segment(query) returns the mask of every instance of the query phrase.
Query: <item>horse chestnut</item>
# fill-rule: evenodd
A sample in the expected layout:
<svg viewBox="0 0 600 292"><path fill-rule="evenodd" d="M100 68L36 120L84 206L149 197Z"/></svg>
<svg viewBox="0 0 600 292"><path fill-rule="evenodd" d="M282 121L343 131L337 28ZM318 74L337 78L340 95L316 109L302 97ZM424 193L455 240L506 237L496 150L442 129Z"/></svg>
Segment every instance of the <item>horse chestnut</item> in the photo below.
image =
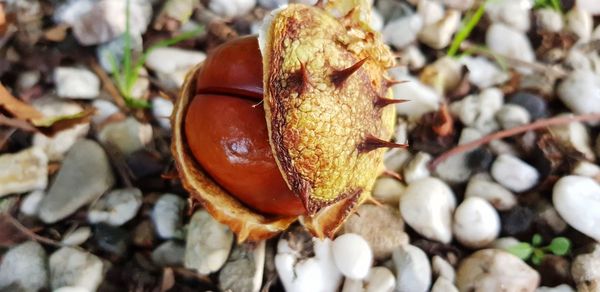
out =
<svg viewBox="0 0 600 292"><path fill-rule="evenodd" d="M238 236L238 241L263 239L277 234L298 219L317 237L332 236L349 214L370 197L374 182L383 169L383 155L386 147L406 147L388 141L392 135L396 109L389 105L401 102L392 98L390 87L397 83L387 78L386 70L394 65L394 57L377 33L368 26L370 10L365 1L339 0L315 7L298 4L292 4L269 15L258 38L252 37L241 38L225 44L215 50L188 74L173 114L173 153L184 187L219 221L229 226Z"/></svg>
<svg viewBox="0 0 600 292"><path fill-rule="evenodd" d="M300 215L306 212L301 201L287 186L274 159L269 142L264 110L262 106L256 106L262 99L262 61L256 37L245 37L227 43L216 49L206 60L196 79L196 94L186 113L185 128L186 137L191 151L196 159L209 175L231 194L251 208L264 214L283 215Z"/></svg>

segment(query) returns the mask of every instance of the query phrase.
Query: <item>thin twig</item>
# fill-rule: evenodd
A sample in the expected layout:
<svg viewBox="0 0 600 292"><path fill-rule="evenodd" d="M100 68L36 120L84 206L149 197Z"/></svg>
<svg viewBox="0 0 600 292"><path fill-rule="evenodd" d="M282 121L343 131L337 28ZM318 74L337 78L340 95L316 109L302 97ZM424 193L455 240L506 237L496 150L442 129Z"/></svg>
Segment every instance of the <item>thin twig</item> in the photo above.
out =
<svg viewBox="0 0 600 292"><path fill-rule="evenodd" d="M124 112L128 112L128 108L126 105L124 97L120 93L118 89L111 78L104 71L99 64L95 61L90 61L89 63L90 67L94 72L101 80L105 89L113 98L118 107Z"/></svg>
<svg viewBox="0 0 600 292"><path fill-rule="evenodd" d="M10 223L21 232L33 240L50 245L57 247L61 247L65 246L65 245L52 239L41 236L28 229L27 227L22 224L15 218L11 215L7 213L3 213L5 214L2 214L8 221Z"/></svg>
<svg viewBox="0 0 600 292"><path fill-rule="evenodd" d="M457 146L443 153L430 163L429 168L433 170L442 162L454 155L471 150L495 140L505 138L529 131L547 127L549 126L567 124L572 122L595 121L600 121L600 113L593 113L591 114L587 114L576 116L568 115L570 116L562 116L546 119L539 120L533 123L524 125L517 127L493 133L471 142Z"/></svg>
<svg viewBox="0 0 600 292"><path fill-rule="evenodd" d="M4 132L0 138L0 149L2 149L9 140L14 133L15 133L17 129L13 127L11 128L5 132Z"/></svg>

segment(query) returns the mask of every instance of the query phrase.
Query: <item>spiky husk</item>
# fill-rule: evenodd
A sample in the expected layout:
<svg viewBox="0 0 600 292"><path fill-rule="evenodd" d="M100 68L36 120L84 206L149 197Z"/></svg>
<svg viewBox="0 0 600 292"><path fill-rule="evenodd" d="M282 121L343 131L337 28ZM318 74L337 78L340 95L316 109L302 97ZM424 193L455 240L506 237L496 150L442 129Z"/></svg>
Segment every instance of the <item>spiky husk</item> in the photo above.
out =
<svg viewBox="0 0 600 292"><path fill-rule="evenodd" d="M372 186L381 171L384 149L364 149L365 142L374 137L384 140L391 139L395 117L394 106L381 106L381 98L393 98L385 72L393 63L393 57L387 46L382 43L378 34L372 31L362 20L360 8L348 11L340 18L334 18L326 9L301 5L291 5L274 15L263 37L264 104L270 140L275 158L289 187L302 199L309 214L300 219L316 236L331 236L351 212L370 196Z"/></svg>

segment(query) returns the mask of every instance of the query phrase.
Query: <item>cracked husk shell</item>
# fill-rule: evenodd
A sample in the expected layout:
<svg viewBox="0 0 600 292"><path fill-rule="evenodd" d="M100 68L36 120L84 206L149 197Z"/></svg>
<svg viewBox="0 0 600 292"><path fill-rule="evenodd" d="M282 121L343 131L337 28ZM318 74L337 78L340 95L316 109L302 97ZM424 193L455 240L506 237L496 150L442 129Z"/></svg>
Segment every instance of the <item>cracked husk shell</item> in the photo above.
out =
<svg viewBox="0 0 600 292"><path fill-rule="evenodd" d="M229 226L238 236L238 241L264 239L284 230L297 219L317 237L332 236L352 211L370 197L373 184L383 169L384 148L372 149L363 146L369 136L388 141L392 135L395 116L394 106L382 106L376 102L383 98L393 98L385 72L394 64L394 59L388 47L382 43L379 34L371 30L366 21L370 12L365 0L329 1L323 8L294 4L274 12L266 23L259 39L263 61L264 106L270 141L275 159L286 182L292 191L300 197L308 211L305 216L284 218L261 215L243 205L209 177L195 160L186 144L183 127L186 110L195 93L195 77L201 64L190 70L173 114L173 153L182 182L193 198L198 199L217 220ZM351 72L345 69L354 66Z"/></svg>

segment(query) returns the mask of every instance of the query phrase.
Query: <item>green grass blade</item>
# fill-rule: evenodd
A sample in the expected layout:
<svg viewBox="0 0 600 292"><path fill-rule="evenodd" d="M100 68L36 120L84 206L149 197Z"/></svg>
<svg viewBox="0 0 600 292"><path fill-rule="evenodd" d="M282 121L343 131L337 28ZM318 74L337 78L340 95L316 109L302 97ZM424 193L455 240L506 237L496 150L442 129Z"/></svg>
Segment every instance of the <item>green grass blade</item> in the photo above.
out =
<svg viewBox="0 0 600 292"><path fill-rule="evenodd" d="M482 17L485 11L485 7L487 2L483 2L475 12L472 16L468 16L465 18L465 22L461 29L456 34L452 42L447 54L450 57L454 57L457 53L460 48L460 46L465 39L467 39Z"/></svg>

